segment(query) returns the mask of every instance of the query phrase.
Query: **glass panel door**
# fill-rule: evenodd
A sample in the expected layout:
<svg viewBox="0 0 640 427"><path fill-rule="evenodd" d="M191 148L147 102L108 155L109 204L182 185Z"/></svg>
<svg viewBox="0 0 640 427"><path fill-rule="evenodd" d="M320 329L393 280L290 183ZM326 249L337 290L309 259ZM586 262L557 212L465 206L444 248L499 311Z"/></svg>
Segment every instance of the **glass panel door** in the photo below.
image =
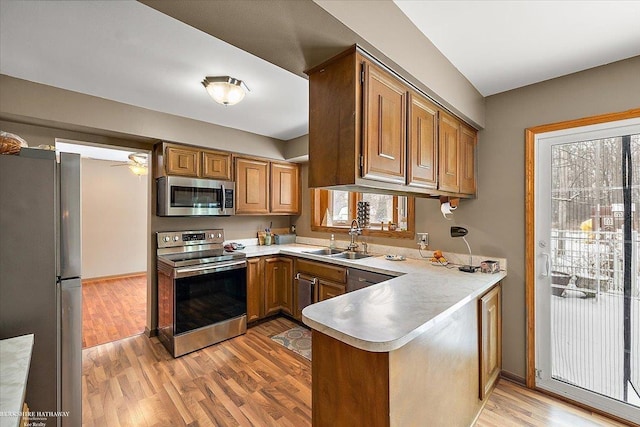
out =
<svg viewBox="0 0 640 427"><path fill-rule="evenodd" d="M536 142L536 310L536 385L554 392L636 422L640 421L639 373L640 357L640 275L638 259L640 255L640 217L638 213L640 198L640 120L627 120L623 122L605 124L538 135Z"/></svg>

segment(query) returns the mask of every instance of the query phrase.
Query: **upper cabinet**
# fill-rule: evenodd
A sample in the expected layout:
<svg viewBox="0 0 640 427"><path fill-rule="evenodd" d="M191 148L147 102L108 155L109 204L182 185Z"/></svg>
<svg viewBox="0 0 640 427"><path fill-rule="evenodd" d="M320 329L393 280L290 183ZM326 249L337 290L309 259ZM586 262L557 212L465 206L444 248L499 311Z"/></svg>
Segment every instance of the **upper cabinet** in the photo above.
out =
<svg viewBox="0 0 640 427"><path fill-rule="evenodd" d="M167 175L215 179L227 181L232 180L231 161L231 153L211 150L177 144L165 143L157 143L154 148L154 173L156 178Z"/></svg>
<svg viewBox="0 0 640 427"><path fill-rule="evenodd" d="M232 153L199 148L191 146L165 142L160 142L154 146L153 166L155 178L169 175L222 180L223 181L235 181L235 215L296 215L300 214L301 204L300 169L298 164L251 157L237 156Z"/></svg>
<svg viewBox="0 0 640 427"><path fill-rule="evenodd" d="M409 106L408 142L409 146L408 155L408 175L407 184L411 186L433 189L437 188L438 178L438 110L436 106L425 98L415 93L410 93Z"/></svg>
<svg viewBox="0 0 640 427"><path fill-rule="evenodd" d="M404 184L405 180L406 154L406 89L401 82L370 62L364 62L364 106L363 147L363 177L378 180Z"/></svg>
<svg viewBox="0 0 640 427"><path fill-rule="evenodd" d="M472 195L476 193L476 157L475 157L477 138L477 132L472 128L463 123L460 127L460 142L459 153L460 159L459 164L460 186L460 193Z"/></svg>
<svg viewBox="0 0 640 427"><path fill-rule="evenodd" d="M236 181L236 214L269 214L269 162L264 160L236 157L235 159Z"/></svg>
<svg viewBox="0 0 640 427"><path fill-rule="evenodd" d="M291 215L300 213L300 175L299 166L293 163L275 162L262 159L243 157L235 157L236 185L236 214L260 215L271 214L282 214Z"/></svg>
<svg viewBox="0 0 640 427"><path fill-rule="evenodd" d="M300 214L300 173L298 164L288 163L281 163L271 162L271 167L270 176L271 180L270 203L271 213L290 214Z"/></svg>
<svg viewBox="0 0 640 427"><path fill-rule="evenodd" d="M225 180L230 180L232 175L231 172L231 157L230 153L225 153L210 151L202 151L202 177L207 178Z"/></svg>
<svg viewBox="0 0 640 427"><path fill-rule="evenodd" d="M200 161L199 152L195 150L168 146L165 151L166 165L166 175L176 175L192 177L198 177L200 173Z"/></svg>
<svg viewBox="0 0 640 427"><path fill-rule="evenodd" d="M438 188L444 191L458 193L460 188L459 183L459 168L460 122L454 117L446 113L441 111L439 123L439 184Z"/></svg>
<svg viewBox="0 0 640 427"><path fill-rule="evenodd" d="M466 197L475 196L475 150L477 138L475 130L434 103L408 83L401 79L359 48L355 46L307 72L309 76L310 100L309 139L309 184L310 188L329 187L346 190L370 192L380 190L426 196L451 195Z"/></svg>

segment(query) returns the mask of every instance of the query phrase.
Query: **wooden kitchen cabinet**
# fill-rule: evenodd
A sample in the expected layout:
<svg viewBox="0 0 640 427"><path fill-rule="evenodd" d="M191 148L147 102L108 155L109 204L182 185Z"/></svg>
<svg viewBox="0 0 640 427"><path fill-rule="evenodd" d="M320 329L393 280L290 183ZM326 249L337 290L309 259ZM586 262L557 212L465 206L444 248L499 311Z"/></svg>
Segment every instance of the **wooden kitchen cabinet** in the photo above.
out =
<svg viewBox="0 0 640 427"><path fill-rule="evenodd" d="M270 212L282 214L300 214L300 172L298 164L288 163L281 163L271 162L271 172L270 170L271 189Z"/></svg>
<svg viewBox="0 0 640 427"><path fill-rule="evenodd" d="M202 170L201 177L206 178L229 181L232 176L231 169L231 157L230 153L226 153L211 151L202 151L201 154Z"/></svg>
<svg viewBox="0 0 640 427"><path fill-rule="evenodd" d="M309 169L308 182L310 188L332 187L339 190L373 192L377 190L425 196L475 197L475 156L476 134L474 130L430 100L407 81L399 77L359 47L354 46L306 72L309 77Z"/></svg>
<svg viewBox="0 0 640 427"><path fill-rule="evenodd" d="M196 150L170 146L166 148L166 175L175 175L191 177L198 177L200 173L200 165L199 152Z"/></svg>
<svg viewBox="0 0 640 427"><path fill-rule="evenodd" d="M269 213L269 161L249 158L235 157L236 184L236 214L256 214L263 215Z"/></svg>
<svg viewBox="0 0 640 427"><path fill-rule="evenodd" d="M414 92L410 94L409 100L408 147L408 168L407 185L412 186L433 189L437 188L438 178L438 108L426 99Z"/></svg>
<svg viewBox="0 0 640 427"><path fill-rule="evenodd" d="M185 145L162 142L155 145L153 158L154 164L154 176L157 178L168 175L173 176L180 176L213 179L228 181L232 180L231 159L231 153L204 149Z"/></svg>
<svg viewBox="0 0 640 427"><path fill-rule="evenodd" d="M368 61L364 61L363 114L363 178L405 184L406 144L406 106L407 88L398 80L385 71Z"/></svg>
<svg viewBox="0 0 640 427"><path fill-rule="evenodd" d="M247 322L251 322L265 318L265 302L264 259L260 257L247 258Z"/></svg>
<svg viewBox="0 0 640 427"><path fill-rule="evenodd" d="M479 398L482 400L487 396L499 378L502 364L502 343L501 339L502 333L501 304L501 286L499 283L479 299L479 305L479 360L479 376L480 380L479 389Z"/></svg>
<svg viewBox="0 0 640 427"><path fill-rule="evenodd" d="M285 257L269 257L264 260L265 264L265 307L264 309L265 317L275 314L281 311L292 316L294 310L292 284L293 277L292 273L293 269L293 260Z"/></svg>
<svg viewBox="0 0 640 427"><path fill-rule="evenodd" d="M476 130L462 123L460 127L459 168L460 183L459 184L459 192L464 194L475 195L476 191L476 178L475 155L477 139L477 134Z"/></svg>
<svg viewBox="0 0 640 427"><path fill-rule="evenodd" d="M346 285L329 281L322 279L318 280L318 301L323 301L346 293Z"/></svg>
<svg viewBox="0 0 640 427"><path fill-rule="evenodd" d="M255 215L278 214L300 214L301 191L300 182L300 170L298 164L281 162L272 162L265 159L242 157L235 157L236 183L236 214Z"/></svg>
<svg viewBox="0 0 640 427"><path fill-rule="evenodd" d="M459 142L460 122L454 117L446 113L441 111L439 117L439 189L454 193L458 193L460 188L459 177Z"/></svg>

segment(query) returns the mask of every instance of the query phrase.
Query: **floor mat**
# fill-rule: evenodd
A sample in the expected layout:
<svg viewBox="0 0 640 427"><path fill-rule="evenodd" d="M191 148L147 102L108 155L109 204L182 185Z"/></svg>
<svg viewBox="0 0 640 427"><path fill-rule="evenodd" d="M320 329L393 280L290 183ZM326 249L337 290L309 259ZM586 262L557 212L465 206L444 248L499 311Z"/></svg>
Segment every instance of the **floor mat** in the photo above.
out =
<svg viewBox="0 0 640 427"><path fill-rule="evenodd" d="M295 327L293 328L271 337L272 340L297 353L309 360L311 360L311 331L302 327Z"/></svg>

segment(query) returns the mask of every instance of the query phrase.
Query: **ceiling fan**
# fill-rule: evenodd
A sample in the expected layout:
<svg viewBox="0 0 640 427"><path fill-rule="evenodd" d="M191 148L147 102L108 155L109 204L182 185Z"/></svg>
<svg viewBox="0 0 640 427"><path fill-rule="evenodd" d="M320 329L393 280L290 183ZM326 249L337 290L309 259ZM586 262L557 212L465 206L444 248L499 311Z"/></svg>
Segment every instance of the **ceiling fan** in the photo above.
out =
<svg viewBox="0 0 640 427"><path fill-rule="evenodd" d="M112 165L112 167L119 166L128 166L131 171L137 176L148 175L148 154L144 153L132 153L128 155L128 162L116 165Z"/></svg>

